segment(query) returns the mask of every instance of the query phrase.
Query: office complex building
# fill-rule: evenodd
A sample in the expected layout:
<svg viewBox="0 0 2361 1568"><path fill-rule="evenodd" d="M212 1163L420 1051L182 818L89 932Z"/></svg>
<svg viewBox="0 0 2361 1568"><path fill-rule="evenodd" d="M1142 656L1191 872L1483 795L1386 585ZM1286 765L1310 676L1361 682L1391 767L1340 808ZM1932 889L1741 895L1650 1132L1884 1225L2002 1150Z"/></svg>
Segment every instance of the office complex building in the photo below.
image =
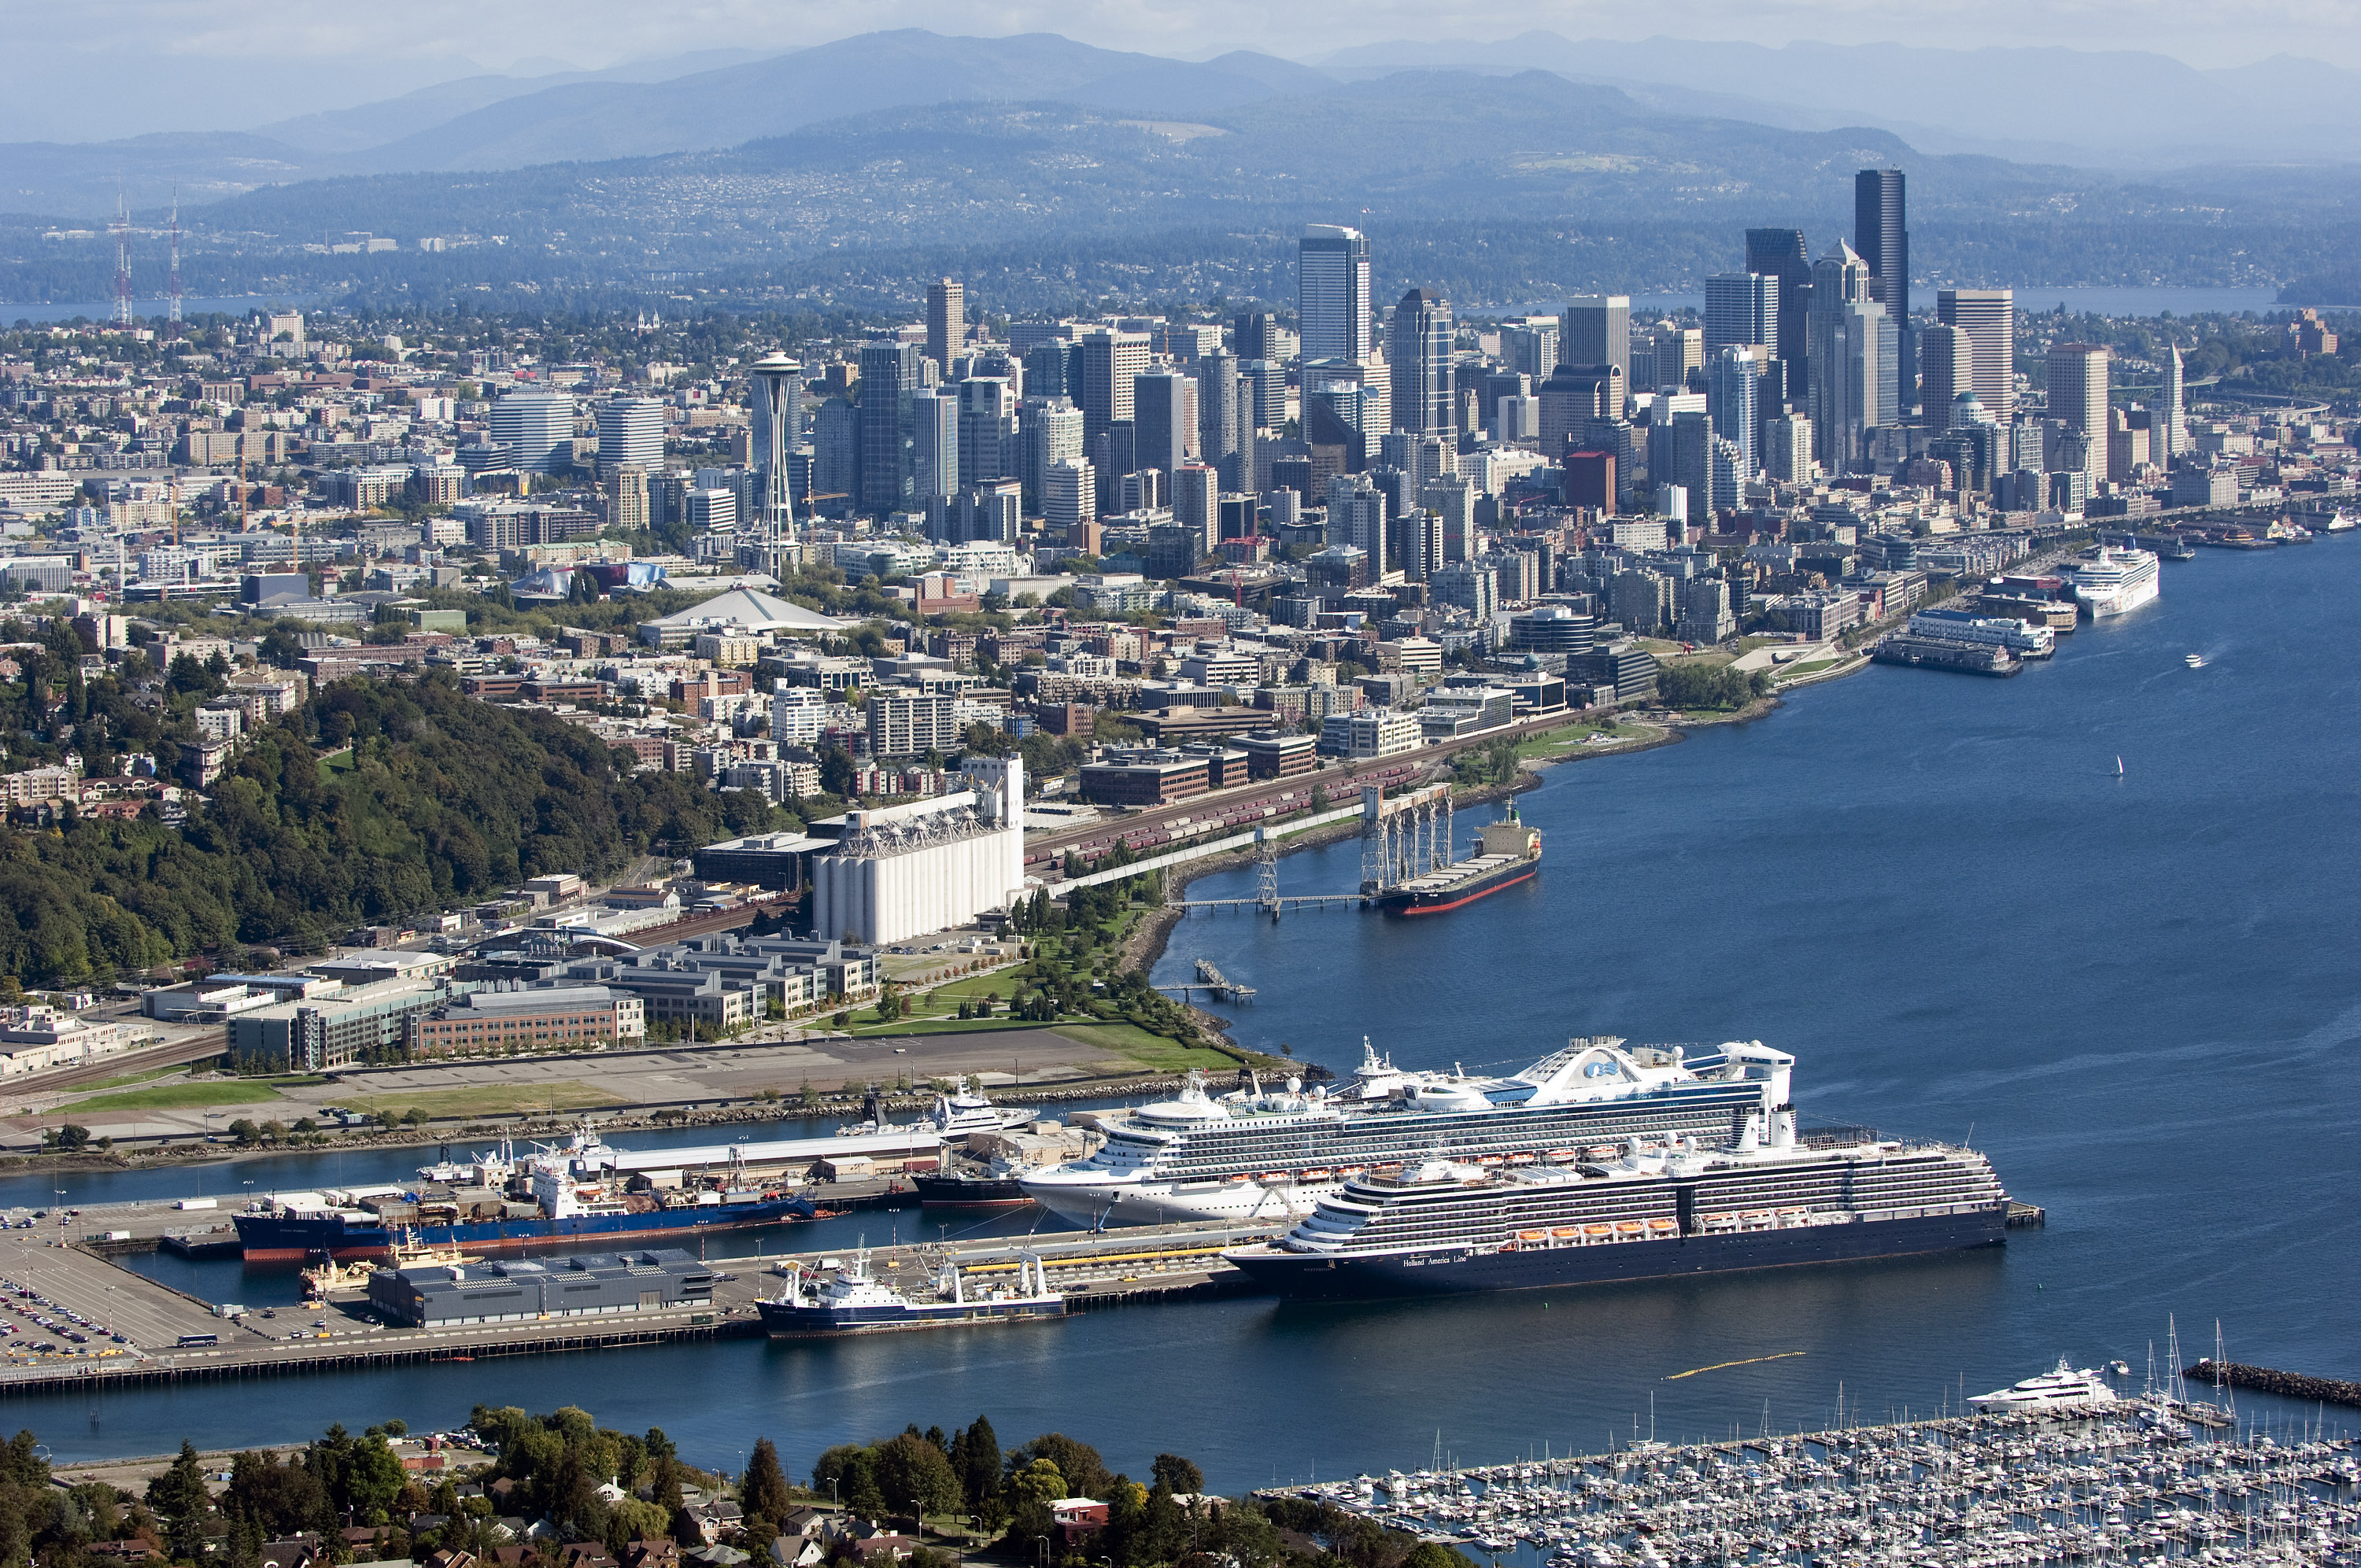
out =
<svg viewBox="0 0 2361 1568"><path fill-rule="evenodd" d="M1115 421L1131 421L1134 417L1133 397L1137 378L1149 368L1150 343L1147 334L1101 328L1085 334L1081 341L1082 384L1079 403L1083 414L1086 441L1094 441Z"/></svg>
<svg viewBox="0 0 2361 1568"><path fill-rule="evenodd" d="M2168 345L2161 363L2162 379L2156 407L2152 412L2156 441L2152 455L2161 465L2190 451L2185 408L2185 380L2183 361L2179 347Z"/></svg>
<svg viewBox="0 0 2361 1568"><path fill-rule="evenodd" d="M1452 404L1452 369L1455 333L1450 303L1433 290L1415 288L1405 292L1396 308L1388 337L1387 350L1390 367L1392 425L1395 429L1425 433L1447 432L1455 427Z"/></svg>
<svg viewBox="0 0 2361 1568"><path fill-rule="evenodd" d="M1064 532L1070 538L1080 525L1096 521L1096 482L1092 464L1080 456L1058 458L1045 465L1041 512L1048 530Z"/></svg>
<svg viewBox="0 0 2361 1568"><path fill-rule="evenodd" d="M1561 318L1559 362L1563 366L1613 365L1620 379L1628 384L1630 370L1630 297L1618 295L1584 295L1570 299Z"/></svg>
<svg viewBox="0 0 2361 1568"><path fill-rule="evenodd" d="M962 489L988 487L1003 479L1018 479L1023 464L1016 392L1009 380L999 377L980 377L959 382L948 390L958 399L958 483Z"/></svg>
<svg viewBox="0 0 2361 1568"><path fill-rule="evenodd" d="M1196 455L1198 382L1178 372L1159 370L1136 377L1133 408L1136 461L1140 469L1154 469L1168 477Z"/></svg>
<svg viewBox="0 0 2361 1568"><path fill-rule="evenodd" d="M1856 176L1854 247L1872 277L1872 300L1886 306L1889 320L1905 321L1909 308L1908 247L1904 175L1900 170L1862 170Z"/></svg>
<svg viewBox="0 0 2361 1568"><path fill-rule="evenodd" d="M1730 441L1737 451L1741 477L1751 477L1758 466L1756 460L1763 387L1769 360L1766 345L1735 345L1718 349L1708 365L1708 395L1710 422L1715 433Z"/></svg>
<svg viewBox="0 0 2361 1568"><path fill-rule="evenodd" d="M600 479L610 479L623 466L636 466L644 473L663 467L664 417L664 403L653 398L618 396L601 401L596 414L598 443L598 470Z"/></svg>
<svg viewBox="0 0 2361 1568"><path fill-rule="evenodd" d="M1811 275L1808 247L1801 229L1752 228L1746 231L1746 271L1777 278L1779 286L1777 325L1774 345L1784 380L1783 398L1790 401L1802 400L1808 381L1806 315L1809 299Z"/></svg>
<svg viewBox="0 0 2361 1568"><path fill-rule="evenodd" d="M936 517L960 488L959 400L955 392L946 389L917 392L911 397L912 471L911 505Z"/></svg>
<svg viewBox="0 0 2361 1568"><path fill-rule="evenodd" d="M2081 458L2080 462L2059 461L2048 466L2054 469L2076 469L2098 478L2105 476L2109 429L2109 352L2104 346L2083 343L2053 344L2047 355L2048 419L2080 440L2068 445Z"/></svg>
<svg viewBox="0 0 2361 1568"><path fill-rule="evenodd" d="M1775 351L1779 305L1779 280L1775 276L1749 272L1718 274L1706 280L1704 344L1708 359L1721 349L1735 345L1763 345Z"/></svg>
<svg viewBox="0 0 2361 1568"><path fill-rule="evenodd" d="M510 466L528 474L551 474L571 466L576 411L574 398L561 391L520 389L507 393L493 403L489 416L489 433L493 444L506 452Z"/></svg>
<svg viewBox="0 0 2361 1568"><path fill-rule="evenodd" d="M2012 290L1944 289L1938 292L1937 313L1938 323L1958 329L1967 338L1971 358L1968 372L1969 384L1985 411L1995 422L2005 427L2014 421L2015 402L2015 317ZM1931 421L1936 412L1931 394L1925 403Z"/></svg>
<svg viewBox="0 0 2361 1568"><path fill-rule="evenodd" d="M1235 317L1233 326L1233 350L1242 361L1278 360L1284 356L1278 352L1279 341L1278 319L1273 313L1241 313Z"/></svg>
<svg viewBox="0 0 2361 1568"><path fill-rule="evenodd" d="M966 338L962 285L955 280L943 279L927 286L927 356L934 360L940 372L949 376L952 356L959 352Z"/></svg>
<svg viewBox="0 0 2361 1568"><path fill-rule="evenodd" d="M1899 346L1884 307L1869 299L1872 281L1865 262L1850 247L1841 245L1815 262L1811 303L1807 318L1807 351L1812 368L1807 403L1817 446L1815 455L1833 474L1850 470L1868 449L1873 430L1898 422Z"/></svg>
<svg viewBox="0 0 2361 1568"><path fill-rule="evenodd" d="M1937 324L1919 333L1921 394L1927 429L1936 432L1947 431L1950 425L1954 406L1961 394L1973 391L1973 345L1965 333L1951 325Z"/></svg>
<svg viewBox="0 0 2361 1568"><path fill-rule="evenodd" d="M876 340L864 345L860 353L860 510L880 515L910 508L915 488L911 400L919 390L921 356L916 345L894 340Z"/></svg>
<svg viewBox="0 0 2361 1568"><path fill-rule="evenodd" d="M1301 358L1307 364L1329 359L1360 363L1371 354L1369 252L1366 237L1357 230L1336 225L1309 225L1301 241L1299 266L1299 322Z"/></svg>
<svg viewBox="0 0 2361 1568"><path fill-rule="evenodd" d="M1199 454L1203 461L1217 467L1236 457L1244 445L1251 440L1250 414L1245 403L1246 392L1235 356L1217 350L1198 356L1196 381Z"/></svg>

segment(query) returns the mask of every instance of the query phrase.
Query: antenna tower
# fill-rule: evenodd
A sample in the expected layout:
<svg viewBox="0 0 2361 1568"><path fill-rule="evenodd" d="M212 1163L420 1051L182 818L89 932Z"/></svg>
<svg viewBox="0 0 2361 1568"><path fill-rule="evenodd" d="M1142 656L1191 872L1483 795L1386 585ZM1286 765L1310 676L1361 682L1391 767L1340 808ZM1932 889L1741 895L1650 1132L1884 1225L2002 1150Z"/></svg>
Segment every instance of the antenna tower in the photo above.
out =
<svg viewBox="0 0 2361 1568"><path fill-rule="evenodd" d="M177 218L177 185L173 189L170 226L169 279L168 282L169 321L173 335L178 336L183 322L182 291L180 269L180 232Z"/></svg>
<svg viewBox="0 0 2361 1568"><path fill-rule="evenodd" d="M114 288L114 320L115 324L127 327L133 323L133 305L128 261L128 243L129 228L126 202L119 186L118 192L118 218L114 225L116 240L117 260Z"/></svg>

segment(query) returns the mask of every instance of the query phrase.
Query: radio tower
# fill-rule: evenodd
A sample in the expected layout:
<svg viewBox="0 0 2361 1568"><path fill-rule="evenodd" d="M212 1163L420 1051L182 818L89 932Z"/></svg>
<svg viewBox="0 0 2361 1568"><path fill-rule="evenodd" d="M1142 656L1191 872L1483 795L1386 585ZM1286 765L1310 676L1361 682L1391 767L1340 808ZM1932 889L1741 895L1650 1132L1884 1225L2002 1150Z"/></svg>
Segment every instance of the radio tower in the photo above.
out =
<svg viewBox="0 0 2361 1568"><path fill-rule="evenodd" d="M180 233L177 221L177 185L173 189L170 226L170 268L168 286L169 321L171 335L176 337L180 335L183 319L181 281L180 272Z"/></svg>
<svg viewBox="0 0 2361 1568"><path fill-rule="evenodd" d="M117 242L117 263L115 283L115 324L127 327L133 323L133 305L128 261L128 226L127 205L119 186L118 194L118 219L115 226Z"/></svg>

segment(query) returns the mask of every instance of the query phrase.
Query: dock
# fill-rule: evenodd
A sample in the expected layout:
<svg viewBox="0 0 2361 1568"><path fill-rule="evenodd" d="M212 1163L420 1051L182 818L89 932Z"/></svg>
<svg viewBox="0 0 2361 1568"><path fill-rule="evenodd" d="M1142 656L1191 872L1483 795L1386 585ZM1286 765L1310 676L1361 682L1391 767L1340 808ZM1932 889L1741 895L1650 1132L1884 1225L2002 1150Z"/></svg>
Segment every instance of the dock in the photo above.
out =
<svg viewBox="0 0 2361 1568"><path fill-rule="evenodd" d="M762 1336L755 1302L781 1292L784 1268L832 1269L850 1249L719 1260L712 1300L626 1312L419 1329L380 1321L362 1297L222 1315L236 1303L211 1303L133 1272L84 1245L16 1232L0 1244L0 1277L15 1286L0 1301L0 1339L22 1343L0 1350L0 1398L197 1381L291 1376ZM1270 1226L1173 1225L1018 1238L971 1245L910 1244L870 1249L874 1276L916 1299L926 1298L946 1260L980 1282L1016 1271L1021 1257L1038 1258L1071 1312L1241 1293L1248 1283L1219 1255L1225 1247L1276 1234ZM36 1327L35 1314L62 1322L60 1328ZM96 1327L78 1328L64 1314L77 1314Z"/></svg>

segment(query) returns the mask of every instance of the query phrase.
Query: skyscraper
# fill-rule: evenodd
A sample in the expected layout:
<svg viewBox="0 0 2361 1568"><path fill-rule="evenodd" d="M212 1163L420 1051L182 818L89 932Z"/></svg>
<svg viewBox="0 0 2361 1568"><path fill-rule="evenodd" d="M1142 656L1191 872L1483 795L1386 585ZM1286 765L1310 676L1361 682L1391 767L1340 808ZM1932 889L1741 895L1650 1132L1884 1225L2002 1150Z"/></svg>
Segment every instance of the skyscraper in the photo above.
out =
<svg viewBox="0 0 2361 1568"><path fill-rule="evenodd" d="M1022 464L1017 434L1016 396L1005 378L972 378L948 389L959 399L958 454L959 485L963 489L988 488L1001 480L1018 478Z"/></svg>
<svg viewBox="0 0 2361 1568"><path fill-rule="evenodd" d="M2161 465L2189 451L2185 410L2185 381L2182 357L2177 345L2168 345L2161 366L2162 382L2154 413L2160 450L2152 446L2152 458Z"/></svg>
<svg viewBox="0 0 2361 1568"><path fill-rule="evenodd" d="M1815 455L1832 474L1850 470L1867 447L1869 431L1897 422L1898 345L1894 340L1894 324L1883 306L1869 300L1872 277L1861 257L1842 243L1814 263L1811 302L1807 318L1807 351L1811 366L1808 409L1817 446Z"/></svg>
<svg viewBox="0 0 2361 1568"><path fill-rule="evenodd" d="M1627 384L1630 377L1630 297L1616 295L1587 295L1571 298L1563 313L1559 353L1560 365L1613 365ZM1609 412L1620 415L1620 408Z"/></svg>
<svg viewBox="0 0 2361 1568"><path fill-rule="evenodd" d="M1132 420L1135 379L1149 367L1150 344L1147 334L1101 328L1082 335L1082 385L1078 401L1084 416L1086 439L1094 440L1113 420Z"/></svg>
<svg viewBox="0 0 2361 1568"><path fill-rule="evenodd" d="M959 351L965 340L965 323L963 304L963 285L955 280L942 279L927 286L928 328L926 352L946 377L950 372L951 356Z"/></svg>
<svg viewBox="0 0 2361 1568"><path fill-rule="evenodd" d="M1279 358L1275 350L1278 339L1276 315L1267 312L1239 313L1233 321L1234 350L1242 361Z"/></svg>
<svg viewBox="0 0 2361 1568"><path fill-rule="evenodd" d="M1371 354L1369 254L1367 239L1358 230L1337 225L1308 225L1301 241L1299 269L1299 320L1301 358L1308 364L1323 360L1344 360L1358 363Z"/></svg>
<svg viewBox="0 0 2361 1568"><path fill-rule="evenodd" d="M908 508L914 490L912 418L911 400L920 387L920 354L917 345L893 340L875 340L862 346L860 396L861 510L879 515Z"/></svg>
<svg viewBox="0 0 2361 1568"><path fill-rule="evenodd" d="M610 479L624 466L637 466L643 474L663 467L664 417L664 404L657 399L617 395L601 402L596 411L598 441L598 471L601 479Z"/></svg>
<svg viewBox="0 0 2361 1568"><path fill-rule="evenodd" d="M917 392L910 400L912 442L912 504L936 516L960 488L959 415L961 400L950 389Z"/></svg>
<svg viewBox="0 0 2361 1568"><path fill-rule="evenodd" d="M1386 346L1390 366L1392 424L1395 429L1428 433L1446 432L1454 428L1451 390L1455 332L1451 305L1434 291L1415 287L1405 293L1396 307Z"/></svg>
<svg viewBox="0 0 2361 1568"><path fill-rule="evenodd" d="M1134 407L1137 462L1141 469L1157 469L1168 477L1196 455L1192 440L1198 423L1194 408L1195 382L1178 372L1159 370L1140 375L1135 378Z"/></svg>
<svg viewBox="0 0 2361 1568"><path fill-rule="evenodd" d="M2100 478L2105 475L2109 429L2109 351L2105 346L2083 343L2053 344L2047 355L2048 418L2077 437L2082 456L2081 470Z"/></svg>
<svg viewBox="0 0 2361 1568"><path fill-rule="evenodd" d="M1718 350L1709 362L1708 386L1708 407L1713 433L1730 441L1738 451L1741 477L1750 477L1756 471L1762 389L1768 356L1767 345L1732 345Z"/></svg>
<svg viewBox="0 0 2361 1568"><path fill-rule="evenodd" d="M1810 289L1810 262L1807 244L1801 229L1752 228L1746 231L1746 271L1775 277L1779 280L1778 320L1775 347L1784 376L1784 397L1792 401L1804 398L1808 376L1806 318Z"/></svg>
<svg viewBox="0 0 2361 1568"><path fill-rule="evenodd" d="M1708 357L1726 346L1757 345L1775 349L1779 307L1779 280L1773 275L1742 272L1713 275L1706 280L1704 344Z"/></svg>
<svg viewBox="0 0 2361 1568"><path fill-rule="evenodd" d="M1026 455L1023 476L1026 506L1046 516L1050 467L1060 462L1083 460L1085 453L1082 413L1065 399L1027 399L1024 406L1020 433Z"/></svg>
<svg viewBox="0 0 2361 1568"><path fill-rule="evenodd" d="M1889 318L1898 323L1906 321L1909 307L1908 236L1906 230L1905 177L1900 170L1862 170L1856 176L1854 246L1873 280L1871 299L1886 306Z"/></svg>
<svg viewBox="0 0 2361 1568"><path fill-rule="evenodd" d="M1653 373L1651 390L1666 388L1686 389L1689 371L1701 369L1705 361L1704 337L1700 328L1661 325L1653 333Z"/></svg>
<svg viewBox="0 0 2361 1568"><path fill-rule="evenodd" d="M1199 355L1196 369L1199 451L1203 461L1217 467L1240 451L1243 443L1251 439L1250 413L1241 406L1242 388L1237 361L1235 356L1218 350Z"/></svg>
<svg viewBox="0 0 2361 1568"><path fill-rule="evenodd" d="M1973 359L1968 372L1970 386L1994 423L2006 427L2015 416L2015 323L2012 290L1944 289L1938 292L1937 315L1939 323L1959 329L1966 337ZM1927 406L1930 417L1935 411L1930 397Z"/></svg>
<svg viewBox="0 0 2361 1568"><path fill-rule="evenodd" d="M1973 343L1962 330L1949 324L1936 324L1918 334L1925 425L1932 433L1949 430L1954 405L1960 394L1973 390Z"/></svg>
<svg viewBox="0 0 2361 1568"><path fill-rule="evenodd" d="M495 401L489 415L489 433L494 444L507 450L511 466L530 474L550 474L571 465L576 407L572 395L558 391L520 389L507 393Z"/></svg>

